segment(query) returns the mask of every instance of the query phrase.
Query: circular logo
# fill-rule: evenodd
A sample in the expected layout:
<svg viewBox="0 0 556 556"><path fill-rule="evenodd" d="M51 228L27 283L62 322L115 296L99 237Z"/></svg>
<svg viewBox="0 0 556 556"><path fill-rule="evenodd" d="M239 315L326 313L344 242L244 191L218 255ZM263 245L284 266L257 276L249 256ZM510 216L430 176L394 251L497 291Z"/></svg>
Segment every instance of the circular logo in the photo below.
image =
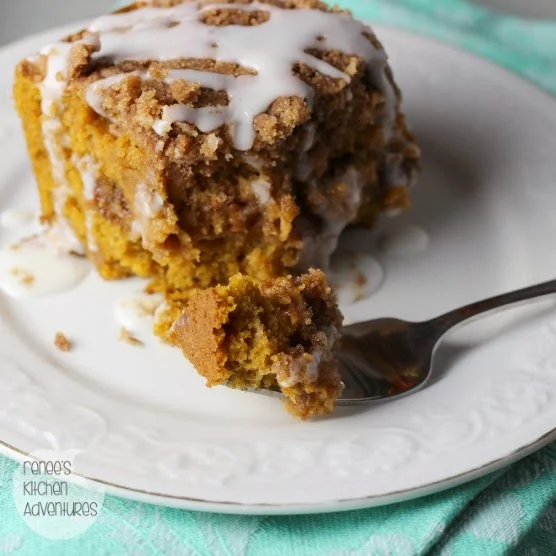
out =
<svg viewBox="0 0 556 556"><path fill-rule="evenodd" d="M66 540L81 535L95 522L98 517L104 501L104 487L73 474L73 461L80 451L74 450L62 451L45 449L33 453L30 457L26 457L14 473L13 482L15 506L28 526L41 536L54 540Z"/></svg>

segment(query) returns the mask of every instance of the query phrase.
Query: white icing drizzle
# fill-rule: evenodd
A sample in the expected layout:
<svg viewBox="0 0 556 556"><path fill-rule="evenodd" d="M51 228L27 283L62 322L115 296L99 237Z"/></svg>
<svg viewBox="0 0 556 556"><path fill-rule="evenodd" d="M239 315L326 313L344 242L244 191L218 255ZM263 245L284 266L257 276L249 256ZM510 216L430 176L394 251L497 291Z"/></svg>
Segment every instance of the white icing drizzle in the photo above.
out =
<svg viewBox="0 0 556 556"><path fill-rule="evenodd" d="M406 185L412 185L413 181L414 180L408 179L406 172L400 164L400 158L399 154L387 154L384 166L384 179L387 184L393 187L403 187Z"/></svg>
<svg viewBox="0 0 556 556"><path fill-rule="evenodd" d="M315 382L318 377L318 369L324 357L325 353L323 349L318 349L311 352L310 357L306 354L296 358L292 362L289 369L289 376L282 376L282 373L277 373L277 380L280 386L284 388L292 387L299 383Z"/></svg>
<svg viewBox="0 0 556 556"><path fill-rule="evenodd" d="M85 216L85 222L87 245L89 251L94 252L98 250L98 246L94 232L94 196L97 180L97 174L98 168L94 161L90 155L84 155L81 159L74 157L73 162L75 166L79 171L83 185L83 201L84 205L83 209Z"/></svg>
<svg viewBox="0 0 556 556"><path fill-rule="evenodd" d="M126 78L133 76L140 76L145 78L149 75L145 72L138 72L136 71L125 74L117 74L97 81L88 88L86 92L86 100L93 110L104 117L108 118L108 114L102 107L102 96L101 92L102 90L113 86L122 82Z"/></svg>
<svg viewBox="0 0 556 556"><path fill-rule="evenodd" d="M56 246L56 237L50 237L57 234L56 228L52 228L46 232L29 238L0 251L0 290L13 297L19 298L43 296L68 290L76 286L83 280L90 270L90 264L85 258L71 254Z"/></svg>
<svg viewBox="0 0 556 556"><path fill-rule="evenodd" d="M421 228L413 225L408 225L382 234L378 241L379 246L382 252L389 255L398 256L407 256L422 252L427 249L430 241L427 232Z"/></svg>
<svg viewBox="0 0 556 556"><path fill-rule="evenodd" d="M317 129L316 123L312 122L305 125L304 129L306 134L302 144L302 152L305 153L309 151L313 147L316 133L316 127Z"/></svg>
<svg viewBox="0 0 556 556"><path fill-rule="evenodd" d="M400 208L391 208L386 210L382 213L387 217L390 218L394 218L398 216L404 212L404 209Z"/></svg>
<svg viewBox="0 0 556 556"><path fill-rule="evenodd" d="M260 172L264 168L264 163L263 159L255 155L247 153L241 155L244 162L251 166L255 170Z"/></svg>
<svg viewBox="0 0 556 556"><path fill-rule="evenodd" d="M47 57L47 72L45 77L41 84L42 110L43 114L48 117L53 117L52 113L55 109L64 92L66 84L67 74L68 57L73 45L72 43L65 43L61 42L46 47L41 50L41 54Z"/></svg>
<svg viewBox="0 0 556 556"><path fill-rule="evenodd" d="M335 288L337 297L341 306L349 306L356 302L369 297L378 291L383 283L384 279L384 270L380 263L373 257L366 253L360 252L347 251L335 253L331 259L329 278L331 285Z"/></svg>
<svg viewBox="0 0 556 556"><path fill-rule="evenodd" d="M341 176L337 177L334 181L341 182L347 185L347 197L343 199L345 210L341 217L331 215L330 207L326 206L315 208L323 223L321 231L317 235L303 234L304 238L303 246L298 265L303 270L313 267L327 269L329 265L331 255L337 248L340 236L346 227L356 218L361 202L361 194L363 185L360 174L355 167L349 166Z"/></svg>
<svg viewBox="0 0 556 556"><path fill-rule="evenodd" d="M53 192L53 205L58 231L59 240L63 242L68 252L83 253L83 246L67 220L65 213L66 204L72 193L66 174L66 158L59 140L63 129L59 114L61 110L61 102L66 86L69 57L70 52L74 44L61 42L45 47L40 53L47 57L47 67L46 76L39 86L41 94L41 109L43 116L42 130L45 147L49 160L55 185ZM84 44L96 44L97 40L95 36L88 36L80 42Z"/></svg>
<svg viewBox="0 0 556 556"><path fill-rule="evenodd" d="M313 169L313 166L307 154L313 146L316 133L316 125L313 121L305 125L305 135L301 147L301 153L299 157L297 167L295 170L295 177L300 181L305 182L309 177Z"/></svg>
<svg viewBox="0 0 556 556"><path fill-rule="evenodd" d="M160 213L164 205L164 201L159 193L152 191L146 184L142 183L137 185L134 200L134 214L135 218L132 223L131 227L131 231L134 236L142 239L143 246L148 246L148 241L147 232L149 228L150 221Z"/></svg>
<svg viewBox="0 0 556 556"><path fill-rule="evenodd" d="M376 81L374 84L379 90L383 91L385 98L385 109L383 123L383 130L386 140L390 140L392 138L396 125L397 114L396 105L397 98L394 86L387 76L385 71L375 72L373 76ZM353 94L349 91L348 101L352 99Z"/></svg>
<svg viewBox="0 0 556 556"><path fill-rule="evenodd" d="M358 170L354 166L349 166L341 177L335 181L346 183L348 187L348 197L344 200L347 204L348 210L346 217L347 221L352 221L356 216L361 204L362 185L363 187L361 176Z"/></svg>
<svg viewBox="0 0 556 556"><path fill-rule="evenodd" d="M155 131L163 136L174 122L185 121L195 124L202 132L212 131L227 123L230 127L236 148L249 151L254 141L253 119L267 109L278 97L299 96L311 103L313 90L291 72L295 63L303 63L332 78L351 81L348 75L307 53L307 49L336 50L359 56L367 62L377 85L389 96L388 105L395 113L395 95L385 76L386 56L383 50L377 48L362 34L371 30L345 14L305 9L291 10L276 6L256 2L246 5L214 4L199 8L192 2L169 8L146 7L126 13L108 15L98 19L89 27L89 31L99 34L100 49L93 58L107 58L117 63L127 60L168 60L184 57L236 63L255 71L257 75L241 75L237 77L196 70L172 70L166 80L183 79L199 83L204 87L227 91L229 98L228 106L198 108L177 104L165 108L161 120L155 123ZM202 14L214 9L225 10L261 11L270 13L268 21L254 26L231 25L217 27L201 22ZM92 85L87 96L89 104L100 114L106 116L99 93L104 88L109 87L126 76L119 75ZM388 118L392 126L394 119L391 114ZM287 30L287 40L282 39Z"/></svg>
<svg viewBox="0 0 556 556"><path fill-rule="evenodd" d="M319 370L321 363L329 357L330 351L334 344L340 336L338 329L334 326L330 326L319 332L320 339L322 347L315 348L309 353L305 353L293 359L286 373L279 362L276 363L275 370L277 377L278 384L284 388L291 387L299 383L308 383L317 381L319 377Z"/></svg>
<svg viewBox="0 0 556 556"><path fill-rule="evenodd" d="M262 178L258 178L249 183L254 194L257 198L261 205L266 205L271 199L271 184L266 180Z"/></svg>

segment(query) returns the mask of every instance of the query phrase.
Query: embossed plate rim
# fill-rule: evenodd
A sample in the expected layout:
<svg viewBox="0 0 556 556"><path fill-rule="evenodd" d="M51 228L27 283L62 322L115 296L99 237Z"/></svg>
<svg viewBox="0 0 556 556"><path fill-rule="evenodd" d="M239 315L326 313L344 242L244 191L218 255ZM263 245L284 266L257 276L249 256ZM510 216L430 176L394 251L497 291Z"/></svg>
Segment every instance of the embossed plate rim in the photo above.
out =
<svg viewBox="0 0 556 556"><path fill-rule="evenodd" d="M112 483L77 473L72 473L77 477L84 478L103 487L107 494L143 503L210 513L218 513L234 515L298 515L350 511L393 504L435 494L473 481L518 461L556 440L556 427L532 442L517 449L513 452L490 463L449 478L441 480L408 490L402 490L385 495L376 495L359 498L339 499L313 504L294 503L282 504L245 504L238 502L214 501L177 496L146 491ZM32 456L0 440L0 453L18 462L24 461Z"/></svg>

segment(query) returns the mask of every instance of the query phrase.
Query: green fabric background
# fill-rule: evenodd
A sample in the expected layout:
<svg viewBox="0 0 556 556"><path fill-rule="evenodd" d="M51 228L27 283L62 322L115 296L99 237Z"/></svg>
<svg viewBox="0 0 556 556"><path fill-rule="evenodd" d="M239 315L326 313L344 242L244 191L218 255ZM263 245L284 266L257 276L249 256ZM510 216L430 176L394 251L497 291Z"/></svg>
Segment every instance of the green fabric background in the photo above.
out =
<svg viewBox="0 0 556 556"><path fill-rule="evenodd" d="M411 502L361 511L311 516L272 517L219 515L162 508L108 497L97 523L79 538L61 542L44 540L29 529L16 512L11 492L12 476L16 465L5 458L0 458L0 553L21 556L60 555L161 555L236 556L242 555L411 556L425 554L448 556L498 555L549 556L556 554L556 448L554 444L503 470L449 491ZM357 17L404 28L454 44L501 64L556 94L556 21L545 22L521 19L495 13L464 0L345 0L339 4L351 9Z"/></svg>

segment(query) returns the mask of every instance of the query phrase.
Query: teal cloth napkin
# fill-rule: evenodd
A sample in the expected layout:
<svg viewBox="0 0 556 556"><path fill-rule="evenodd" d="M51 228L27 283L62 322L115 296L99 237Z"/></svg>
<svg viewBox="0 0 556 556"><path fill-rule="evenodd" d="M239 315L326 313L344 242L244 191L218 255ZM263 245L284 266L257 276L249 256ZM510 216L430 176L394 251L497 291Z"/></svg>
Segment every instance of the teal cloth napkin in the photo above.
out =
<svg viewBox="0 0 556 556"><path fill-rule="evenodd" d="M556 554L556 443L503 470L446 492L409 502L374 509L325 515L272 517L219 515L169 509L108 497L97 522L82 536L62 542L48 541L29 530L16 511L11 492L11 481L16 464L0 457L0 554L39 556L44 555L156 555L237 556L243 555L410 556L425 554L444 556L502 555L549 556ZM556 23L526 20L496 13L461 0L345 0L339 3L351 9L357 17L404 28L457 45L503 65L556 94Z"/></svg>

